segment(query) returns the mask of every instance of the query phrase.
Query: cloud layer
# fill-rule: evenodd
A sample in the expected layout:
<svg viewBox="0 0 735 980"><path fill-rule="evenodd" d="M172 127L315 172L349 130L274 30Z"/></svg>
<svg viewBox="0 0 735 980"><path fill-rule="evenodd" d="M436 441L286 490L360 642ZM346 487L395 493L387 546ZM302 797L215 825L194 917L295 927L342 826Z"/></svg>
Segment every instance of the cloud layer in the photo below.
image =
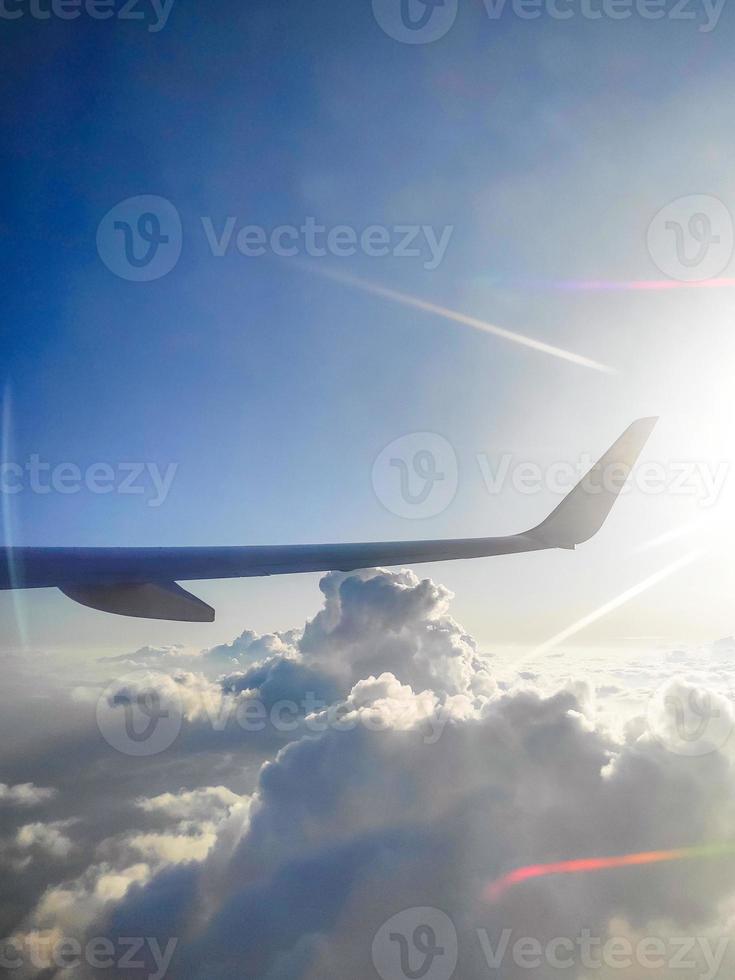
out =
<svg viewBox="0 0 735 980"><path fill-rule="evenodd" d="M594 663L579 675L550 680L536 664L518 670L484 654L449 614L450 592L411 571L326 574L321 583L323 606L303 630L262 636L246 631L231 644L191 656L178 648L144 649L107 663L127 673L99 688L77 684L69 700L76 712L60 744L30 758L38 773L52 771L49 755L66 771L82 763L91 775L79 794L98 795L87 810L74 807L72 778L51 790L2 784L0 799L15 813L35 805L34 820L19 818L0 853L10 875L37 868L17 900L2 903L8 934L22 951L34 936L73 937L83 950L101 936L117 949L123 937L154 937L139 954L151 976L161 967L156 952L176 940L168 975L211 980L234 977L293 978L408 976L420 948L414 932L381 939L384 922L411 909L435 909L449 917L454 938L444 942L444 955L457 955L457 977L485 978L505 936L530 937L542 948L561 937L573 942L586 930L600 941L727 937L735 908L734 859L698 860L525 881L489 904L486 885L516 867L552 861L686 847L704 842L735 843L731 691L702 689L701 658L691 652L657 658L655 668L632 665L645 679L646 705L613 725L615 700L634 690L632 682L599 684ZM118 722L154 692L156 711L179 723L170 745L147 757L133 757L90 728L95 717ZM500 975L513 978L529 974L528 963L507 952ZM709 652L708 670L721 670L731 647L723 641ZM88 958L72 971L56 970L58 977L104 975ZM700 944L695 964L680 976L707 976L707 948ZM587 968L578 955L563 969L566 976L583 978ZM118 962L116 976L142 976ZM726 942L718 969L732 967ZM25 957L22 976L40 973ZM259 704L259 727L245 725Z"/></svg>

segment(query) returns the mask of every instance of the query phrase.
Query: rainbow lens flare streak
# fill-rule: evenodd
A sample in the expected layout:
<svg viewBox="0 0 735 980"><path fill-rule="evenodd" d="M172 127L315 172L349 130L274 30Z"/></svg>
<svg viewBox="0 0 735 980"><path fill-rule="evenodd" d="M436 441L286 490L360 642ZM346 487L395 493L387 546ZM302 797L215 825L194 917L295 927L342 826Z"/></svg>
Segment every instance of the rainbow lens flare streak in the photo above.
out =
<svg viewBox="0 0 735 980"><path fill-rule="evenodd" d="M688 281L671 279L651 280L576 280L572 279L566 280L557 279L549 280L518 280L513 285L528 288L578 292L599 291L656 291L686 289L707 289L732 288L735 284L735 278L720 277L701 280L692 280Z"/></svg>
<svg viewBox="0 0 735 980"><path fill-rule="evenodd" d="M730 289L735 287L735 277L718 277L699 280L655 279L634 279L630 280L618 279L545 279L525 277L508 277L487 275L485 279L491 287L543 291L580 292L636 292L665 291L687 289Z"/></svg>
<svg viewBox="0 0 735 980"><path fill-rule="evenodd" d="M690 281L672 280L646 280L612 281L601 280L595 281L563 281L555 283L555 288L574 291L651 291L698 288L731 288L735 283L735 279L729 278L716 278L712 279Z"/></svg>
<svg viewBox="0 0 735 980"><path fill-rule="evenodd" d="M711 858L726 855L735 855L735 844L719 843L706 845L668 850L643 852L609 857L576 859L545 864L530 865L516 869L504 875L487 885L483 891L482 896L485 901L496 902L512 887L528 880L554 875L587 873L611 869L699 858Z"/></svg>

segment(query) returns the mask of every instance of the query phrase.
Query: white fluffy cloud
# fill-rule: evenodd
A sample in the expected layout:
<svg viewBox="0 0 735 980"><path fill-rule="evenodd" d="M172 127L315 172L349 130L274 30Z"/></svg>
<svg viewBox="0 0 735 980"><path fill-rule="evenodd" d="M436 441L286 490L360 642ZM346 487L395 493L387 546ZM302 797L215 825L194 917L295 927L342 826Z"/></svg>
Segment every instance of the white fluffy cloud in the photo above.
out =
<svg viewBox="0 0 735 980"><path fill-rule="evenodd" d="M457 975L469 980L488 977L487 945L496 950L505 930L543 945L589 931L603 943L612 938L726 937L735 906L735 860L726 857L525 880L493 903L487 901L487 883L520 866L570 859L679 848L708 843L735 844L735 776L731 746L720 727L700 743L697 755L680 751L681 729L666 707L704 703L697 682L675 676L682 662L661 656L647 677L643 710L616 728L608 726L596 702L615 699L633 687L600 682L594 662L587 678L566 676L564 660L555 660L559 682L551 682L539 665L514 672L506 662L501 686L473 641L449 615L449 592L408 572L374 571L323 577L324 607L301 631L260 637L247 632L213 659L239 665L216 682L195 670L139 675L140 686L155 682L162 698L179 697L190 738L170 762L173 776L186 771L187 787L136 795L124 826L100 842L88 866L73 879L48 888L25 917L23 930L52 929L80 936L156 936L163 947L172 936L179 940L172 975L211 980L246 975L271 979L375 976L373 938L387 919L407 909L434 907L450 916L457 936ZM211 780L212 718L221 716L223 705L256 696L266 705L316 692L330 705L313 708L272 751L249 794ZM221 747L221 762L252 766L260 742L245 735ZM732 721L731 700L722 690L707 705L725 725ZM528 976L529 968L508 957L500 974L511 979ZM577 959L564 974L582 980L586 968ZM168 757L164 751L147 765L160 769ZM645 709L667 669L669 680ZM684 718L685 743L695 728ZM119 692L136 693L127 679ZM106 709L120 709L113 696ZM205 745L207 762L197 764Z"/></svg>
<svg viewBox="0 0 735 980"><path fill-rule="evenodd" d="M0 783L0 804L6 804L27 807L34 806L53 798L56 792L53 788L36 787L33 783L27 783L12 785Z"/></svg>
<svg viewBox="0 0 735 980"><path fill-rule="evenodd" d="M65 833L66 828L76 822L73 818L65 821L56 821L48 823L38 822L23 825L17 832L15 838L15 846L23 850L30 850L38 848L55 858L62 859L66 858L74 847L72 840Z"/></svg>

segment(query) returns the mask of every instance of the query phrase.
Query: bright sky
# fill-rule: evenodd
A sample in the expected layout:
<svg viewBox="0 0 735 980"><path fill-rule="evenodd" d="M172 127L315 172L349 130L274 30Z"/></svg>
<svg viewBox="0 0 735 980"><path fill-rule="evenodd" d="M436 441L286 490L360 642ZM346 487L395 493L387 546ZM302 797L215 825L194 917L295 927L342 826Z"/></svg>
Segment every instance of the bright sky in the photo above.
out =
<svg viewBox="0 0 735 980"><path fill-rule="evenodd" d="M664 472L664 488L623 496L600 535L578 550L416 568L456 592L453 614L487 647L539 646L608 603L614 608L567 641L611 647L624 643L710 641L732 632L733 435L733 286L675 288L659 239L694 213L710 215L719 238L709 278L735 276L726 217L735 210L731 113L733 12L725 9L715 30L701 31L702 18L678 21L488 18L482 4L462 4L452 30L432 44L402 45L379 28L368 4L265 4L176 6L160 33L121 23L113 34L94 21L71 22L73 49L60 42L64 31L18 30L6 60L2 114L13 173L0 240L5 268L20 269L6 283L3 325L4 461L25 467L34 456L53 467L138 464L177 469L160 507L149 479L144 494L33 492L2 493L4 543L46 545L182 545L279 543L484 535L518 531L539 521L559 499L549 488L524 494L509 480L491 494L484 478L507 455L542 467L599 455L638 415L662 416L642 458ZM128 621L85 610L55 592L0 596L2 647L124 652L150 642L211 646L243 631L296 627L317 607L317 575L205 584L193 590L217 608L217 622L206 626ZM410 433L435 433L449 442L457 462L457 494L439 513L414 521L391 511L374 488L373 464L386 445ZM143 195L165 198L181 217L181 256L168 274L147 283L121 278L104 263L106 216L120 202ZM304 255L309 221L328 229L387 229L391 250L413 225L420 255ZM244 226L296 228L298 256L242 255L234 243ZM705 205L679 205L656 220L661 208L690 195L706 195Z"/></svg>

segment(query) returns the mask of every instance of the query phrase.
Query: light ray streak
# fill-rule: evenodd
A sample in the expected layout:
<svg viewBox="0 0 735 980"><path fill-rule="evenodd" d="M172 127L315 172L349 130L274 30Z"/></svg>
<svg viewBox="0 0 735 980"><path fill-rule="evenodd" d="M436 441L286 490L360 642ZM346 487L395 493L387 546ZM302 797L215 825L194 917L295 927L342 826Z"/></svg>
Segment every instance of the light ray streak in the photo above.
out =
<svg viewBox="0 0 735 980"><path fill-rule="evenodd" d="M672 528L640 544L633 549L632 554L639 554L670 542L701 529L702 525L702 521L692 521L692 522Z"/></svg>
<svg viewBox="0 0 735 980"><path fill-rule="evenodd" d="M584 356L544 342L532 337L494 325L486 321L381 285L349 275L321 269L318 273L334 280L386 299L430 314L439 316L450 321L506 340L521 346L562 359L571 363L607 374L618 374L614 368Z"/></svg>
<svg viewBox="0 0 735 980"><path fill-rule="evenodd" d="M544 654L558 645L629 601L693 562L705 554L701 549L690 553L670 563L635 585L626 590L558 633L540 645L527 656L532 657Z"/></svg>

